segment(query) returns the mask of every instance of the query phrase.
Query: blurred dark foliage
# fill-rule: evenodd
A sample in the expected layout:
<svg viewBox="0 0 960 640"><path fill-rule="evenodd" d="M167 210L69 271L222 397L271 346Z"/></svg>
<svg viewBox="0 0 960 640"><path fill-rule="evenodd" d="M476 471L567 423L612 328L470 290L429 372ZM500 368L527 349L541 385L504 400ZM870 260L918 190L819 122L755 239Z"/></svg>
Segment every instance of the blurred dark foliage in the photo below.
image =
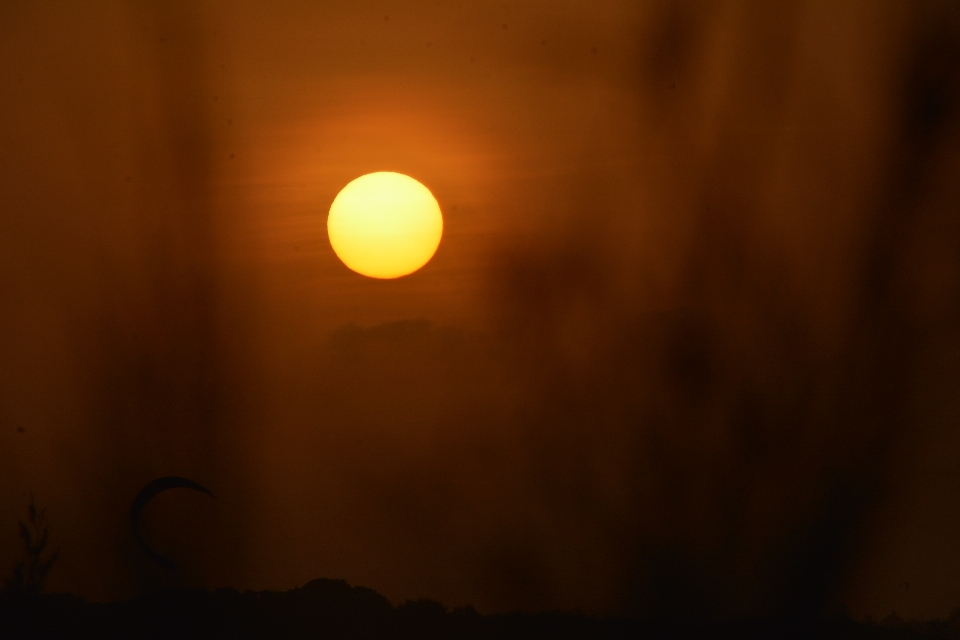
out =
<svg viewBox="0 0 960 640"><path fill-rule="evenodd" d="M27 520L18 520L19 532L23 547L22 556L14 565L11 576L5 580L3 594L8 597L16 597L41 593L48 575L59 556L59 549L48 554L46 552L49 539L49 529L46 517L46 509L37 507L34 497L31 495L27 511Z"/></svg>
<svg viewBox="0 0 960 640"><path fill-rule="evenodd" d="M430 600L407 601L394 608L385 597L368 588L352 587L343 580L317 579L287 592L239 592L233 589L160 591L134 600L97 604L66 594L42 595L19 601L9 597L0 598L0 637L7 638L187 639L252 638L288 639L313 638L372 640L397 638L477 640L490 638L570 640L584 638L736 638L743 640L774 638L873 639L960 638L960 609L946 621L904 622L893 614L879 624L863 623L840 617L817 620L738 619L719 623L670 623L622 617L592 617L576 613L554 612L481 615L469 606L448 611L441 603Z"/></svg>

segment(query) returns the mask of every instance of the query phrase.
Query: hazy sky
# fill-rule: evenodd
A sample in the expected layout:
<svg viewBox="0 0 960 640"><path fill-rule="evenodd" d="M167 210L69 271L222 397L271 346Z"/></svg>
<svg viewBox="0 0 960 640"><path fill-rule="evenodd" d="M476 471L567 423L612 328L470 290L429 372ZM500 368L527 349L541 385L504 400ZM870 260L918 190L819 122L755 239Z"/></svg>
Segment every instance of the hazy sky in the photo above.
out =
<svg viewBox="0 0 960 640"><path fill-rule="evenodd" d="M16 524L32 492L48 510L52 540L62 551L49 585L99 600L165 585L287 589L322 575L372 587L395 601L424 596L485 611L548 608L718 615L846 608L856 615L945 616L960 599L960 139L960 14L953 2L479 2L435 0L420 2L3 3L0 7L0 570L17 557ZM339 189L360 174L384 170L408 173L432 189L446 217L438 254L419 272L392 282L367 279L341 265L325 236L326 211ZM129 502L144 483L165 474L192 477L218 497L173 490L157 498L144 515L144 537L181 566L175 574L150 564L127 529Z"/></svg>

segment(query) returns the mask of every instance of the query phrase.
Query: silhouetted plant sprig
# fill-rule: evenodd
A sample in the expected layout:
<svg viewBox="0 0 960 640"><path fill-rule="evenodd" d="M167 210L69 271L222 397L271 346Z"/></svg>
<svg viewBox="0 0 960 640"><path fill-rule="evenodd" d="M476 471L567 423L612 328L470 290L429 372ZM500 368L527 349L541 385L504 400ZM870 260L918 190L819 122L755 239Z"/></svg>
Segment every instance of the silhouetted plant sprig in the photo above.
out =
<svg viewBox="0 0 960 640"><path fill-rule="evenodd" d="M37 594L42 592L46 578L59 556L59 549L44 557L49 537L49 531L45 508L41 509L37 507L34 497L31 494L28 509L28 516L26 520L18 520L20 537L23 545L22 558L14 565L11 577L5 581L4 590L8 595L25 594Z"/></svg>

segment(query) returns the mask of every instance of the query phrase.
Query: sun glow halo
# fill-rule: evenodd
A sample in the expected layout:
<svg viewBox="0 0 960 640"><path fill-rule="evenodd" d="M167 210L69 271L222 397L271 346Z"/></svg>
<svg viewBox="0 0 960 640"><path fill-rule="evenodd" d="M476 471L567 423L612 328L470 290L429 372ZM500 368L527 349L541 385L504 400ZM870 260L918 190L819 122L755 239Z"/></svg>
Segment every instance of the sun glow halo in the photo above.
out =
<svg viewBox="0 0 960 640"><path fill-rule="evenodd" d="M364 175L347 184L338 194L331 205L327 223L329 239L336 255L353 271L369 277L385 279L397 278L414 272L426 264L435 253L442 235L443 222L439 204L427 188L411 177L393 172L378 172Z"/></svg>

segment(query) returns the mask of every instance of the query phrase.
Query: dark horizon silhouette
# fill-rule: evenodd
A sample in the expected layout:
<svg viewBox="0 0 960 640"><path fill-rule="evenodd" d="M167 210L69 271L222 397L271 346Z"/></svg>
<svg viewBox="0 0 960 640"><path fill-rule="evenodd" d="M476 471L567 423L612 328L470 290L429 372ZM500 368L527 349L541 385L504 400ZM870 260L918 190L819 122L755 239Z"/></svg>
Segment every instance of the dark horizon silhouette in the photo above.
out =
<svg viewBox="0 0 960 640"><path fill-rule="evenodd" d="M869 618L858 622L839 610L828 615L796 615L776 617L703 617L700 611L681 611L677 607L640 616L591 616L579 611L508 612L482 615L471 605L450 609L435 600L424 598L394 604L371 588L352 586L344 579L317 578L287 591L240 591L236 589L158 588L132 599L108 602L90 602L73 594L45 592L45 582L59 555L59 550L49 553L46 511L30 499L26 520L19 521L24 553L0 588L0 637L45 640L92 638L103 640L127 638L148 639L274 638L383 639L415 638L419 640L579 639L614 640L643 637L652 640L669 640L685 638L756 640L794 638L842 639L954 639L960 637L960 606L946 620L902 620L894 611L877 623ZM210 494L204 487L187 479L167 476L150 482L137 494L131 512L138 515L150 498L172 488L188 488ZM167 571L176 572L176 564L153 551L139 537L136 518L131 517L131 532L148 556Z"/></svg>
<svg viewBox="0 0 960 640"><path fill-rule="evenodd" d="M659 640L698 638L717 640L772 640L816 638L831 640L955 639L960 636L960 607L945 621L903 621L893 612L881 622L855 621L841 614L819 618L778 618L705 619L694 617L653 616L644 618L587 615L577 612L547 611L536 613L514 612L482 615L469 606L449 610L442 604L430 599L408 600L395 606L373 589L349 585L346 581L320 578L284 592L186 589L163 589L131 600L93 604L67 594L0 595L0 632L4 637L46 640L73 638L121 639L195 638L207 640L219 638L327 638L333 640L414 638L421 640L455 638L459 640L530 639L558 640L575 639L616 640L632 638Z"/></svg>

